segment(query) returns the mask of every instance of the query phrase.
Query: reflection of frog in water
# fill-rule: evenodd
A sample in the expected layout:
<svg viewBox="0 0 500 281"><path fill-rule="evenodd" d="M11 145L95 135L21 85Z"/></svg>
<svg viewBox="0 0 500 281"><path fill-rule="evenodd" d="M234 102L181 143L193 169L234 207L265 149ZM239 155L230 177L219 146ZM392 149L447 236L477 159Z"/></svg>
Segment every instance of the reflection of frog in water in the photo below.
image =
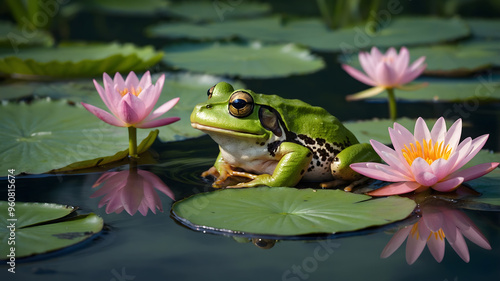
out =
<svg viewBox="0 0 500 281"><path fill-rule="evenodd" d="M197 104L191 115L192 126L207 133L219 144L220 152L213 168L203 173L203 177L210 175L217 177L213 187L223 187L225 180L232 175L252 179L230 187L275 186L295 186L300 180L322 182L321 186L326 187L349 184L349 188L355 185L362 177L349 167L352 162L381 161L369 144L360 144L354 135L335 117L322 108L312 106L299 100L291 100L272 95L256 94L249 90L235 90L229 83L221 82L208 90L208 102Z"/></svg>

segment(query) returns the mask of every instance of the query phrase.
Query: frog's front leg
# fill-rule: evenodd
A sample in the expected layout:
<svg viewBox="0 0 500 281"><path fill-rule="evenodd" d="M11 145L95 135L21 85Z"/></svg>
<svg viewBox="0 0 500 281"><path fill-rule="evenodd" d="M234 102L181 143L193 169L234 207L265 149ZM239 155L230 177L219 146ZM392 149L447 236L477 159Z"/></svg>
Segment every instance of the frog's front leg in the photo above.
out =
<svg viewBox="0 0 500 281"><path fill-rule="evenodd" d="M213 167L206 171L202 173L202 177L214 176L215 180L212 186L216 188L223 187L223 183L225 182L228 177L235 176L244 177L252 179L256 178L256 175L249 173L234 170L231 166L225 162L220 152L215 162Z"/></svg>
<svg viewBox="0 0 500 281"><path fill-rule="evenodd" d="M272 175L266 174L255 175L254 179L248 182L238 184L234 186L230 186L229 188L238 188L245 187L264 186L277 187L281 186L288 187L295 186L301 179L309 165L312 158L312 153L308 148L298 144L289 142L283 142L274 153L276 158L279 160Z"/></svg>
<svg viewBox="0 0 500 281"><path fill-rule="evenodd" d="M344 189L346 191L351 191L353 187L359 185L369 179L357 173L349 167L350 164L360 162L380 162L381 160L377 153L373 149L371 145L367 143L362 143L358 144L355 144L346 148L339 153L331 164L331 171L334 178L333 181L321 183L320 186L324 188L335 187L339 185L348 184Z"/></svg>

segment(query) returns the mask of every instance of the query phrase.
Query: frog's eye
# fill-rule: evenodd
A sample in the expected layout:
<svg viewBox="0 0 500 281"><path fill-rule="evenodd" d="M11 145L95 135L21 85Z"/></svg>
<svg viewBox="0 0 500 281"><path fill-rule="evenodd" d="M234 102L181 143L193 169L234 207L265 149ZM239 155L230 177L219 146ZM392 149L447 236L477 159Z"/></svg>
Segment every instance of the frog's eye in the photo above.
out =
<svg viewBox="0 0 500 281"><path fill-rule="evenodd" d="M213 92L216 85L213 86L207 90L207 95L209 99L212 97Z"/></svg>
<svg viewBox="0 0 500 281"><path fill-rule="evenodd" d="M233 93L229 101L229 106L228 104L230 114L235 117L240 118L246 117L250 115L253 111L254 106L254 102L252 97L249 93L242 91L238 91L234 93Z"/></svg>

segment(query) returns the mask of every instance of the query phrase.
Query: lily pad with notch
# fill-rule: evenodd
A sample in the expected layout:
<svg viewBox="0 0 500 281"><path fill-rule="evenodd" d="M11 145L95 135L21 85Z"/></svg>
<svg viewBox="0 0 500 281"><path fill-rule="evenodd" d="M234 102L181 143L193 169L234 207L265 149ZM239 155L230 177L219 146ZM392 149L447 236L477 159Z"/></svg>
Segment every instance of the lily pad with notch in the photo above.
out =
<svg viewBox="0 0 500 281"><path fill-rule="evenodd" d="M0 241L5 247L0 247L0 254L3 260L10 254L10 249L7 245L15 248L15 258L22 258L51 252L72 246L82 242L92 237L103 229L103 219L92 213L84 215L74 215L76 208L62 205L45 203L34 203L16 202L13 210L9 210L9 202L4 201L0 201L0 220L4 226L14 225L15 231L15 239L8 240L11 236L11 229L3 226L0 230ZM11 211L14 216L8 216ZM15 241L15 244L9 243L9 241Z"/></svg>
<svg viewBox="0 0 500 281"><path fill-rule="evenodd" d="M206 193L200 193L174 203L172 207L172 214L174 218L191 229L202 231L208 231L222 233L249 233L259 236L271 235L290 236L357 231L371 227L384 225L405 219L412 213L416 205L412 200L396 196L372 199L370 196L350 193L339 190L330 190L300 189L284 187L259 187L242 189L227 189Z"/></svg>
<svg viewBox="0 0 500 281"><path fill-rule="evenodd" d="M10 103L1 105L0 117L3 121L0 125L0 156L3 160L0 164L1 169L0 176L5 176L8 169L15 169L17 173L24 173L37 174L64 167L73 163L114 155L128 147L128 134L126 128L112 126L103 122L82 107L69 105L65 100L53 101L39 100L28 104L22 103L18 104ZM139 142L147 137L151 130L141 129L137 133ZM100 163L97 159L95 163Z"/></svg>

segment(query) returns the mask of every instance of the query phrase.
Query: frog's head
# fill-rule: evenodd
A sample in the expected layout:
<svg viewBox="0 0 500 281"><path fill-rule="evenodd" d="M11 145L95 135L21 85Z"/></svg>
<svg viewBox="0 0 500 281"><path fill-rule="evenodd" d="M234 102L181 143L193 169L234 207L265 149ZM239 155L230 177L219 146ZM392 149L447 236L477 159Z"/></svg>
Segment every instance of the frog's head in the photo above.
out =
<svg viewBox="0 0 500 281"><path fill-rule="evenodd" d="M279 115L273 108L268 105L269 101L264 102L260 94L256 94L249 90L240 89L236 90L229 84L225 82L220 82L208 90L208 101L195 106L190 118L192 126L197 129L201 130L210 134L220 134L238 138L270 139L272 135L279 137L284 134Z"/></svg>

